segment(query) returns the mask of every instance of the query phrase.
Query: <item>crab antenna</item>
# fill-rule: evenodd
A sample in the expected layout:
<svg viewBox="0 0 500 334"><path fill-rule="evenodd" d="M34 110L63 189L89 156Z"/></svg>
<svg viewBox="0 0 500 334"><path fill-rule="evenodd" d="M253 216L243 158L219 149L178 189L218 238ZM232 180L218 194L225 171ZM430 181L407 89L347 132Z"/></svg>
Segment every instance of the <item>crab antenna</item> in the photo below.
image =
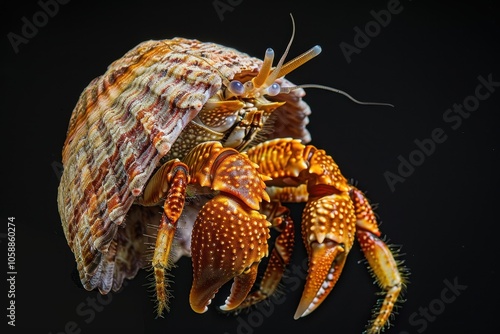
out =
<svg viewBox="0 0 500 334"><path fill-rule="evenodd" d="M355 103L362 105L372 105L385 106L394 107L394 105L388 103L374 102L366 102L360 101L356 99L344 91L335 88L322 85L314 84L305 84L303 85L292 86L286 87L281 87L280 93L288 93L293 90L300 88L315 88L322 89L334 92L345 96Z"/></svg>
<svg viewBox="0 0 500 334"><path fill-rule="evenodd" d="M272 71L267 78L266 83L265 81L266 86L269 86L274 83L274 81L280 76L278 76L281 70L281 68L288 53L295 35L295 23L292 15L290 12L290 16L292 21L292 35L288 44L283 54L275 68Z"/></svg>
<svg viewBox="0 0 500 334"><path fill-rule="evenodd" d="M255 88L259 88L261 86L265 83L271 69L273 60L274 58L274 50L270 48L269 47L266 51L262 66L258 74L255 78L252 79L253 85Z"/></svg>

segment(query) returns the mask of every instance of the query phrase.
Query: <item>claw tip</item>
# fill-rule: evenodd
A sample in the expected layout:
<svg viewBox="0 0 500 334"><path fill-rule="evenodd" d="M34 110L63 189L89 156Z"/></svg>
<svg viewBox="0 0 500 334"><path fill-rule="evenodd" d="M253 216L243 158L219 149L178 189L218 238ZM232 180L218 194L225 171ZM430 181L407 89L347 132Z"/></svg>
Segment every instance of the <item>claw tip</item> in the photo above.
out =
<svg viewBox="0 0 500 334"><path fill-rule="evenodd" d="M301 305L300 304L296 311L294 315L294 320L298 320L298 319L307 315L308 314L307 311L306 313L307 309L303 309L305 308Z"/></svg>
<svg viewBox="0 0 500 334"><path fill-rule="evenodd" d="M230 307L226 304L222 305L218 307L223 311L229 311L233 309L233 307Z"/></svg>

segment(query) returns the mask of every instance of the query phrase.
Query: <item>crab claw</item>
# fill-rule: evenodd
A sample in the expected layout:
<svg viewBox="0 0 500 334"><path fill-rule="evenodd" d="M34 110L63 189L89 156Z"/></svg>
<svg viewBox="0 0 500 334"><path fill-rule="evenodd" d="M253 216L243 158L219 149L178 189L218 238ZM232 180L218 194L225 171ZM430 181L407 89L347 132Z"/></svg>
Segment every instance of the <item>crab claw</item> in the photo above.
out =
<svg viewBox="0 0 500 334"><path fill-rule="evenodd" d="M195 312L202 313L206 311L208 306L221 286L234 278L230 294L226 300L225 304L221 306L221 310L230 310L239 306L246 297L256 280L258 265L262 258L268 255L267 239L270 237L269 230L270 225L265 216L250 208L242 202L227 195L219 194L213 199L206 203L200 211L192 232L193 283L190 294L190 305Z"/></svg>
<svg viewBox="0 0 500 334"><path fill-rule="evenodd" d="M303 213L303 223L302 234L309 257L309 268L303 293L294 317L296 319L308 315L318 307L328 295L335 285L342 271L348 253L354 241L356 219L351 201L347 195L334 194L309 201Z"/></svg>

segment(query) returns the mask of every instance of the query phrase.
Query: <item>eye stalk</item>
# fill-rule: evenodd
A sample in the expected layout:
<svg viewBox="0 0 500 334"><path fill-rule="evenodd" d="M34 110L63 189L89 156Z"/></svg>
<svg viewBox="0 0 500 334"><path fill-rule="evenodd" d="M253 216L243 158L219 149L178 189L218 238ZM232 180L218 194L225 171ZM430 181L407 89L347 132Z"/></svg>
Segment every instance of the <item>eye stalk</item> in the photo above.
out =
<svg viewBox="0 0 500 334"><path fill-rule="evenodd" d="M268 79L274 57L274 51L272 48L268 48L266 51L261 69L256 77L252 79L252 82L255 88L259 88L264 84L265 84L267 79Z"/></svg>

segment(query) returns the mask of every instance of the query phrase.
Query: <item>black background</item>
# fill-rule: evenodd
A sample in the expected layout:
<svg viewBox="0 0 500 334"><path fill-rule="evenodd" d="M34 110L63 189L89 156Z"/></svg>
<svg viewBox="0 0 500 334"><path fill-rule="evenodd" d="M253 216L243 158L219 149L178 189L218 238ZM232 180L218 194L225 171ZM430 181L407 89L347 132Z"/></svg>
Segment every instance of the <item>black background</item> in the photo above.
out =
<svg viewBox="0 0 500 334"><path fill-rule="evenodd" d="M213 306L222 304L228 290L221 291L209 311L200 316L189 309L188 297L191 281L191 259L183 259L174 271L175 279L171 312L163 319L155 319L144 271L128 284L124 290L97 301L98 311L93 311L87 298L97 299L97 293L79 289L71 277L76 264L63 235L57 210L56 197L62 146L71 112L83 88L112 62L141 41L179 36L220 43L261 58L269 46L281 56L291 35L291 12L296 22L296 33L289 57L295 56L316 44L322 45L322 54L287 77L294 83L315 83L341 88L361 100L393 103L395 108L356 105L340 95L320 90L308 89L306 99L312 110L309 128L316 146L328 150L348 178L353 178L378 207L384 233L392 244L400 245L411 274L406 299L388 333L480 333L495 329L498 299L495 226L498 222L498 129L493 117L499 110L499 86L455 130L442 118L448 108L474 97L479 75L500 82L499 20L492 1L436 3L429 1L401 0L399 14L393 14L388 25L373 33L369 43L347 61L339 45L343 42L354 45L355 27L362 29L375 18L369 12L387 9L388 1L355 2L339 1L329 3L311 0L296 3L235 0L220 18L211 1L196 3L185 1L140 1L113 5L87 1L72 1L61 6L16 53L8 38L8 33L22 34L23 16L30 21L42 7L35 1L2 4L2 129L2 169L1 242L3 269L7 273L7 217L16 217L16 325L14 333L26 329L36 333L100 333L106 331L130 333L175 333L191 330L207 333L320 333L362 333L379 291L361 260L362 255L357 244L352 250L341 278L327 300L313 314L296 321L292 319L302 289L287 285L283 304L274 304L269 314L255 313L234 318L219 314ZM384 175L387 171L398 174L399 155L407 159L418 149L414 141L427 139L440 127L447 138L404 180L391 189ZM304 254L302 243L297 244L294 263L301 265ZM4 314L8 303L6 287L0 292ZM455 295L447 289L446 281L462 286ZM299 223L301 206L293 206L295 220Z"/></svg>

